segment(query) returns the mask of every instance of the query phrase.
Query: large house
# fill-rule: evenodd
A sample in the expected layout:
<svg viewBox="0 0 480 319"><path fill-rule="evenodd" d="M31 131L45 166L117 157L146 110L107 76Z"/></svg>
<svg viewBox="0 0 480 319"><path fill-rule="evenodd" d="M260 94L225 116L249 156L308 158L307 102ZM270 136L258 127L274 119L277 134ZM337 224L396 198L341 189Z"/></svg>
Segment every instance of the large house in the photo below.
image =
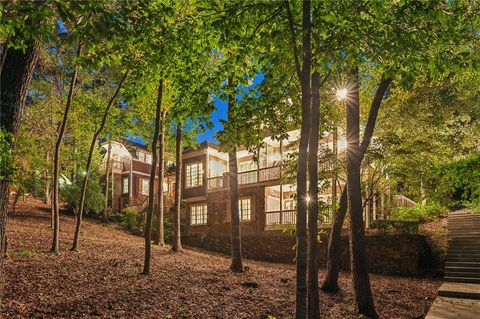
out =
<svg viewBox="0 0 480 319"><path fill-rule="evenodd" d="M236 154L237 158L239 193L239 203L241 226L244 234L278 230L279 226L295 225L296 221L296 186L292 183L296 178L289 177L287 164L290 154L296 150L300 129L290 131L285 139L279 140L265 137L256 155L244 149L239 149ZM182 184L182 213L183 235L193 235L226 234L231 231L230 216L230 198L228 180L228 153L222 152L217 144L205 142L195 149L183 150ZM127 207L143 212L147 205L150 172L152 157L146 146L125 139L122 143L111 142L113 198L112 210L117 211ZM328 186L320 188L319 200L331 205L332 199L338 200L340 191L345 185L345 179L339 176L335 187ZM383 207L383 197L373 197L365 207L364 218L368 228L371 222L383 213L383 209L378 208L381 200ZM167 212L173 205L175 182L174 171L170 171L164 178L164 193ZM330 133L319 141L322 150L332 150L334 141ZM330 227L332 208L320 217L320 227ZM340 158L345 155L346 142L341 138L336 140L337 150ZM331 161L319 159L322 168L330 169ZM158 179L154 187L158 187ZM104 144L105 151L108 146Z"/></svg>

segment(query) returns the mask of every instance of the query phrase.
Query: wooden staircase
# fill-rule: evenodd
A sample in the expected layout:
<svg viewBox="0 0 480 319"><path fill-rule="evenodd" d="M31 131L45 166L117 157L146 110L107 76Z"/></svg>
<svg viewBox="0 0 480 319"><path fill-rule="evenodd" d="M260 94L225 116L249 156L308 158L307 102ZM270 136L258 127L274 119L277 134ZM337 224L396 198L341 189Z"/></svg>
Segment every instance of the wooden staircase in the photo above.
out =
<svg viewBox="0 0 480 319"><path fill-rule="evenodd" d="M480 214L472 214L468 209L449 213L448 220L448 248L445 265L445 284L439 289L439 296L480 299Z"/></svg>

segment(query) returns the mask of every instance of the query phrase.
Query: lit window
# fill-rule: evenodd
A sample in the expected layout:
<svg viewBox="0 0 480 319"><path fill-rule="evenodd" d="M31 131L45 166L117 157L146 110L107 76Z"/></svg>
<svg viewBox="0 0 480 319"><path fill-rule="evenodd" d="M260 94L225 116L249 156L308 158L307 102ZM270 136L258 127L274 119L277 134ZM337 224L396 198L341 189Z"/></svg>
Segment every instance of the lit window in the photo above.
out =
<svg viewBox="0 0 480 319"><path fill-rule="evenodd" d="M205 204L201 204L197 205L192 205L191 208L191 225L203 225L207 224L207 205Z"/></svg>
<svg viewBox="0 0 480 319"><path fill-rule="evenodd" d="M186 188L201 186L202 186L203 182L203 167L201 162L196 162L198 163L187 164L186 167Z"/></svg>
<svg viewBox="0 0 480 319"><path fill-rule="evenodd" d="M243 221L250 221L251 219L251 202L250 198L245 198L247 199L240 199L239 202L239 206L240 220Z"/></svg>
<svg viewBox="0 0 480 319"><path fill-rule="evenodd" d="M147 179L143 179L142 177L141 182L141 193L145 195L148 195L149 193L149 180Z"/></svg>
<svg viewBox="0 0 480 319"><path fill-rule="evenodd" d="M145 162L145 156L146 154L142 152L139 152L138 155L138 157L141 162Z"/></svg>
<svg viewBox="0 0 480 319"><path fill-rule="evenodd" d="M152 162L152 155L150 154L146 154L145 157L145 162L149 164L153 163Z"/></svg>
<svg viewBox="0 0 480 319"><path fill-rule="evenodd" d="M123 194L128 194L129 192L129 181L128 177L124 177L123 179L122 190Z"/></svg>

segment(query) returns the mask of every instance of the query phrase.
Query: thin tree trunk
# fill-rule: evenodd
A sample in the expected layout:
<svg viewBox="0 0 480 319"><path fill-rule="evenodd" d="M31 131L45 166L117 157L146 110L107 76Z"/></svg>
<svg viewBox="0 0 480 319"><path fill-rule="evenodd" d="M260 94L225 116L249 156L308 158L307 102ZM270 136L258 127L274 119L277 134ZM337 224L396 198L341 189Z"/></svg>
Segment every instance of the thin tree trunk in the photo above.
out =
<svg viewBox="0 0 480 319"><path fill-rule="evenodd" d="M320 122L319 118L320 114L320 98L319 94L320 84L320 76L318 72L314 72L312 76L312 86L311 109L310 114L311 124L308 145L308 165L309 187L309 195L310 199L308 207L308 298L308 319L320 319L319 298L318 275L318 218L319 214L318 199L318 150L319 128Z"/></svg>
<svg viewBox="0 0 480 319"><path fill-rule="evenodd" d="M176 157L175 192L174 215L174 230L172 246L172 251L182 251L181 238L181 225L180 221L181 209L181 195L182 183L181 179L182 175L181 173L182 169L182 125L179 121L177 124L176 139Z"/></svg>
<svg viewBox="0 0 480 319"><path fill-rule="evenodd" d="M350 252L351 270L355 299L355 304L357 312L370 318L378 318L374 305L370 284L367 263L363 217L363 212L361 191L360 172L361 158L359 140L360 125L358 67L353 74L355 85L350 99L347 99L347 196L348 208L350 215Z"/></svg>
<svg viewBox="0 0 480 319"><path fill-rule="evenodd" d="M340 247L341 231L347 209L347 189L344 188L341 195L338 209L334 217L334 221L332 227L329 237L327 256L327 272L322 286L322 290L334 293L339 290L338 282L338 278L340 267ZM365 130L359 152L360 154L360 162L362 161L369 146L372 138L378 114L382 100L391 82L391 79L382 77L372 102Z"/></svg>
<svg viewBox="0 0 480 319"><path fill-rule="evenodd" d="M155 188L154 190L155 183L157 160L157 153L156 151L159 137L161 122L161 115L163 91L163 79L160 79L158 87L158 91L156 111L155 122L155 130L152 143L152 162L150 174L149 187L149 194L148 203L146 224L144 236L145 240L145 255L144 262L143 275L150 275L151 253L151 240L152 220L154 211L155 199Z"/></svg>
<svg viewBox="0 0 480 319"><path fill-rule="evenodd" d="M296 264L296 319L303 319L307 317L307 256L308 254L307 241L307 160L308 142L310 130L311 87L310 81L311 63L311 49L310 45L311 41L311 26L310 1L304 1L303 4L302 32L303 36L303 59L301 76L302 106L302 118L296 182L297 186L297 222L296 227L297 241Z"/></svg>
<svg viewBox="0 0 480 319"><path fill-rule="evenodd" d="M50 186L49 174L50 168L50 154L48 150L46 153L46 162L47 166L44 172L45 191L44 192L44 204L49 204Z"/></svg>
<svg viewBox="0 0 480 319"><path fill-rule="evenodd" d="M25 50L10 48L6 49L2 58L4 61L0 76L0 129L12 135L9 145L10 149L14 149L15 141L20 123L22 113L24 108L29 85L32 77L39 52L39 46L35 41L29 41ZM3 265L4 256L7 247L6 230L10 175L8 171L3 171L3 166L1 174L5 177L0 180L0 272ZM1 150L6 152L8 150Z"/></svg>
<svg viewBox="0 0 480 319"><path fill-rule="evenodd" d="M109 179L110 169L114 170L113 169L111 161L111 151L112 147L111 144L111 140L109 140L108 145L106 158L105 179L104 192L105 196L104 201L104 208L102 214L102 223L107 223L108 219L108 210L109 188ZM113 198L112 196L112 200L113 202Z"/></svg>
<svg viewBox="0 0 480 319"><path fill-rule="evenodd" d="M239 205L238 175L237 159L236 152L236 146L228 153L229 159L229 171L228 175L229 179L229 183L231 214L231 263L230 268L232 272L239 273L244 271L242 256L241 231ZM228 99L228 116L229 120L233 120L235 97L233 94L229 94ZM231 77L228 82L231 89L233 86Z"/></svg>
<svg viewBox="0 0 480 319"><path fill-rule="evenodd" d="M80 196L79 207L78 214L76 220L76 227L75 231L73 244L71 250L76 251L78 250L78 246L81 227L83 212L85 201L89 175L90 175L90 169L94 151L98 139L105 126L109 111L114 102L119 94L121 88L129 72L125 72L114 94L109 101L103 115L101 123L99 127L94 134L92 138L89 150L86 166L86 171L85 175L83 179L82 188Z"/></svg>
<svg viewBox="0 0 480 319"><path fill-rule="evenodd" d="M158 153L159 169L158 195L157 202L158 209L157 220L157 231L154 243L157 245L164 246L165 244L164 237L164 189L163 185L164 175L164 167L165 163L164 160L165 126L165 118L166 112L162 109L161 116Z"/></svg>
<svg viewBox="0 0 480 319"><path fill-rule="evenodd" d="M68 115L71 106L71 102L73 97L74 89L77 77L78 71L78 65L76 65L74 71L72 75L66 104L62 122L58 134L55 147L54 159L53 176L53 196L52 200L53 214L54 215L53 222L53 234L51 252L54 254L58 254L59 250L59 177L60 155L60 150L63 137L65 132ZM77 51L77 58L80 56L82 47L79 43Z"/></svg>

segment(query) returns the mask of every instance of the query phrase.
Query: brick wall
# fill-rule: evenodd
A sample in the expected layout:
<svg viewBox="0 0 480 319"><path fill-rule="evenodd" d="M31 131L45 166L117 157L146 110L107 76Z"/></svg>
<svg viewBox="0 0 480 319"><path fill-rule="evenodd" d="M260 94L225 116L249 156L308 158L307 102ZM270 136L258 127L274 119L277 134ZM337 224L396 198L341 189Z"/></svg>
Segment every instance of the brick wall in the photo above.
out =
<svg viewBox="0 0 480 319"><path fill-rule="evenodd" d="M376 234L366 236L366 241L369 265L369 271L382 274L417 276L436 275L438 270L441 266L441 260L436 260L431 242L427 236L419 235ZM273 262L294 263L295 252L294 248L296 237L277 231L267 231L259 234L244 234L242 238L243 256L248 258ZM228 234L209 235L205 234L190 234L181 240L187 245L197 247L230 255L230 238ZM341 237L341 269L349 269L348 237ZM320 267L325 267L327 246L328 241L325 235L319 246L319 261Z"/></svg>

